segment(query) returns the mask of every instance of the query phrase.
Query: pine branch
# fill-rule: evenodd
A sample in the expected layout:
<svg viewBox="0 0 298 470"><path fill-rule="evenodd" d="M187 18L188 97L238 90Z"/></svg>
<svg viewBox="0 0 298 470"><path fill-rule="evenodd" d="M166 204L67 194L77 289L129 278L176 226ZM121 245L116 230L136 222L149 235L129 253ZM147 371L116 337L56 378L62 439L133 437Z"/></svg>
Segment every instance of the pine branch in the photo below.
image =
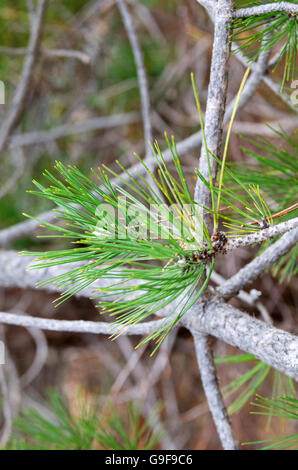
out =
<svg viewBox="0 0 298 470"><path fill-rule="evenodd" d="M255 258L222 285L217 290L218 295L223 298L227 299L238 293L243 288L252 282L270 266L272 265L290 250L298 241L298 229L297 227L283 235L283 236L268 248L260 255Z"/></svg>
<svg viewBox="0 0 298 470"><path fill-rule="evenodd" d="M277 2L275 3L270 3L247 8L236 9L233 14L234 18L244 18L276 12L286 12L290 14L298 14L298 6L293 3L287 2Z"/></svg>
<svg viewBox="0 0 298 470"><path fill-rule="evenodd" d="M190 330L193 335L204 333L209 334L241 350L251 354L280 371L298 380L298 361L297 357L298 345L298 338L294 335L276 328L245 313L229 305L216 300L198 303L180 323ZM107 335L111 333L110 324L101 322L57 320L18 315L2 312L0 316L0 323L56 331L102 334ZM133 326L124 334L142 335L154 328L164 320L163 319Z"/></svg>
<svg viewBox="0 0 298 470"><path fill-rule="evenodd" d="M222 138L222 134L225 110L228 80L228 72L227 65L230 53L229 28L231 24L233 4L230 0L224 0L221 4L212 2L212 10L210 14L214 19L214 37L210 76L205 119L205 141L201 148L199 171L207 181L215 179L217 166L214 158L210 159L208 151L220 157ZM204 389L210 410L220 438L223 448L227 450L236 450L237 448L228 416L218 382L208 335L200 332L193 333L196 354ZM198 177L195 189L194 200L206 207L214 209L211 193ZM210 9L210 2L204 2Z"/></svg>
<svg viewBox="0 0 298 470"><path fill-rule="evenodd" d="M216 426L222 445L225 450L237 450L237 446L233 435L230 421L223 400L217 378L217 375L213 359L212 350L208 336L200 331L192 332L194 340L196 354L202 382L204 390L212 416Z"/></svg>
<svg viewBox="0 0 298 470"><path fill-rule="evenodd" d="M232 250L241 247L245 247L260 243L290 231L297 227L298 227L298 217L285 221L279 224L242 237L236 238L229 238L225 246L225 250Z"/></svg>
<svg viewBox="0 0 298 470"><path fill-rule="evenodd" d="M37 220L28 220L14 225L0 231L0 246L4 246L16 240L29 235L39 228L40 224ZM262 79L264 79L264 75L266 68L263 62L262 56L258 59L263 63L262 67L254 69L247 82L241 97L238 109L244 107L251 98L255 92ZM202 142L202 132L200 131L177 143L177 151L181 157L182 156L193 149L199 146ZM44 222L51 222L55 216L55 212L51 210L38 215L37 218ZM140 163L136 163L129 169L130 173L134 176L138 174L143 176L144 172L144 168ZM227 108L224 119L224 123L228 122L232 114L234 106L234 101L233 99ZM121 184L121 179L126 179L126 173L121 173L118 178L111 180L112 186L116 183ZM171 151L167 149L162 153L166 162L172 158ZM153 164L156 160L151 160Z"/></svg>
<svg viewBox="0 0 298 470"><path fill-rule="evenodd" d="M88 333L108 335L112 335L116 332L111 323L79 320L77 321L60 320L40 318L22 314L23 315L13 314L15 313L0 312L0 323L10 325L21 326L27 328L37 328L42 330L81 333ZM164 320L159 320L132 325L125 333L127 335L148 335L154 331L163 324Z"/></svg>
<svg viewBox="0 0 298 470"><path fill-rule="evenodd" d="M231 0L224 0L216 4L214 23L214 37L210 77L207 100L205 120L205 130L207 147L210 153L220 157L225 109L228 80L228 61L230 54L230 47L229 30L232 20L233 4ZM198 178L195 190L195 200L198 201L206 207L211 207L211 195L209 191ZM203 144L201 151L199 171L208 182L209 179L209 170L207 150ZM213 180L215 178L217 165L214 159L210 157L210 169Z"/></svg>
<svg viewBox="0 0 298 470"><path fill-rule="evenodd" d="M195 332L209 334L241 350L252 354L262 361L298 381L298 359L297 355L298 347L298 337L294 335L276 328L241 311L229 305L216 300L212 300L209 302L196 304L189 313L186 318L182 320L182 324L191 331L194 336Z"/></svg>

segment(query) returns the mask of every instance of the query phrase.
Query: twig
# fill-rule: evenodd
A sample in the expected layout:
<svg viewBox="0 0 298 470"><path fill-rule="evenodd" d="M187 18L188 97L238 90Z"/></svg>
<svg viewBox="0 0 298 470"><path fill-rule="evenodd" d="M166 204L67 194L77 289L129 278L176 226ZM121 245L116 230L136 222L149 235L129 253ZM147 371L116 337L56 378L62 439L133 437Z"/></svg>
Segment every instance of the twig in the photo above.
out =
<svg viewBox="0 0 298 470"><path fill-rule="evenodd" d="M80 51L69 49L44 49L40 51L40 55L45 57L56 58L73 58L78 60L85 64L89 64L91 60L89 56L85 53ZM0 49L0 54L8 55L13 56L22 56L28 54L28 48L15 48L5 47L1 46Z"/></svg>
<svg viewBox="0 0 298 470"><path fill-rule="evenodd" d="M298 217L285 221L279 224L242 237L234 238L229 238L224 248L227 250L232 250L241 247L245 247L260 243L290 231L298 226Z"/></svg>
<svg viewBox="0 0 298 470"><path fill-rule="evenodd" d="M269 13L277 12L298 13L298 6L292 3L288 2L275 2L277 3L272 3L246 8L236 9L234 12L234 18L241 18L261 15Z"/></svg>
<svg viewBox="0 0 298 470"><path fill-rule="evenodd" d="M26 100L30 89L32 77L39 50L42 33L43 22L47 5L47 0L39 0L39 2L33 17L31 25L31 33L28 47L28 51L25 59L21 76L13 98L11 108L0 129L0 155L7 145L8 139L18 122L25 108Z"/></svg>
<svg viewBox="0 0 298 470"><path fill-rule="evenodd" d="M236 450L237 446L232 432L231 425L222 397L219 386L215 369L211 347L208 338L208 336L200 332L196 331L193 335L197 359L203 385L203 386L211 413L217 429L222 445L225 450Z"/></svg>
<svg viewBox="0 0 298 470"><path fill-rule="evenodd" d="M268 268L289 251L298 241L298 229L297 227L292 230L284 234L280 239L270 246L260 255L255 258L217 289L218 295L223 298L229 298L236 294L244 287L248 285Z"/></svg>
<svg viewBox="0 0 298 470"><path fill-rule="evenodd" d="M127 6L124 0L117 0L117 2L132 49L137 70L138 79L141 98L141 104L144 133L144 137L146 149L146 158L149 158L151 154L150 144L152 141L152 132L150 112L150 99L148 89L148 85L142 52L138 40L131 15Z"/></svg>
<svg viewBox="0 0 298 470"><path fill-rule="evenodd" d="M14 188L18 180L23 174L25 166L25 158L24 154L23 149L19 148L12 151L13 153L12 158L13 156L13 162L15 166L16 167L14 172L11 176L11 177L7 179L5 183L0 189L0 199L4 197L12 188Z"/></svg>
<svg viewBox="0 0 298 470"><path fill-rule="evenodd" d="M257 308L261 315L264 321L270 324L274 324L267 310L263 304L258 300L261 295L261 292L256 290L257 289L253 289L248 292L241 290L238 292L237 297L248 305ZM213 270L211 276L211 280L215 282L218 285L222 285L227 280L222 276Z"/></svg>
<svg viewBox="0 0 298 470"><path fill-rule="evenodd" d="M139 118L139 112L131 112L129 113L124 113L87 119L82 121L66 124L53 128L48 131L44 131L30 132L17 135L13 135L10 139L9 144L9 148L47 143L57 139L72 135L76 135L80 133L91 132L96 130L114 128L112 127L122 126L136 122Z"/></svg>
<svg viewBox="0 0 298 470"><path fill-rule="evenodd" d="M272 220L276 220L278 218L282 217L291 213L297 210L298 210L298 203L296 203L292 205L291 206L272 215L271 214L271 218ZM259 221L255 221L250 224L251 225L257 225L261 222Z"/></svg>
<svg viewBox="0 0 298 470"><path fill-rule="evenodd" d="M34 359L28 368L20 378L20 381L22 388L28 387L39 374L43 368L46 362L48 355L48 346L47 341L45 335L41 330L34 328L28 328L27 331L32 337L34 341L36 346L36 350L35 354Z"/></svg>
<svg viewBox="0 0 298 470"><path fill-rule="evenodd" d="M27 315L21 315L10 313L0 312L0 323L21 326L27 328L36 328L44 330L69 332L78 333L88 333L110 335L118 332L117 328L113 327L111 323L104 322L86 321L81 320L75 321L49 319L34 317ZM130 335L147 335L153 332L156 328L160 327L164 320L158 320L130 326L129 329L123 331L123 333Z"/></svg>

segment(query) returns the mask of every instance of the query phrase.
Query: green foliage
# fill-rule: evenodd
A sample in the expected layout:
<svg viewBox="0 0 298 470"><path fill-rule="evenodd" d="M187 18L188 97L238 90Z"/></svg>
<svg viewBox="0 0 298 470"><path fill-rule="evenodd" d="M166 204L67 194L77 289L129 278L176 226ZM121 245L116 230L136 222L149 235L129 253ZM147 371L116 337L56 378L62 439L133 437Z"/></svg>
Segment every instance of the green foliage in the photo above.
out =
<svg viewBox="0 0 298 470"><path fill-rule="evenodd" d="M240 355L224 356L215 358L215 364L237 364L254 361L255 363L249 370L223 387L223 392L225 399L232 395L237 394L233 401L230 405L228 409L229 414L238 413L245 405L252 396L254 396L266 379L271 371L273 372L273 382L272 397L286 393L293 396L295 395L295 388L293 380L289 377L273 369L265 363L256 359L252 354L242 354Z"/></svg>
<svg viewBox="0 0 298 470"><path fill-rule="evenodd" d="M208 232L201 218L201 209L192 199L177 153L174 140L167 139L173 158L177 174L177 179L170 173L157 143L153 149L158 165L159 175L157 179L141 159L140 163L145 167L147 179L140 176L140 183L120 166L127 176L125 183L127 190L118 184L111 185L107 172L116 177L114 172L106 168L93 173L99 184L86 177L75 167L57 163L56 168L64 183L47 170L44 175L51 184L48 188L35 181L38 191L31 191L50 200L58 207L57 216L61 223L55 225L48 223L44 225L57 233L51 236L71 239L81 247L35 254L38 261L33 267L40 268L73 262L86 262L65 274L50 279L40 285L53 282L66 291L60 296L60 302L100 279L115 280L109 287L98 289L96 296L107 299L100 302L100 307L117 317L115 325L121 325L122 329L144 320L176 300L178 301L177 314L171 311L161 327L146 339L156 339L158 346L175 324L196 301L207 286L214 264L213 251ZM206 261L211 260L208 275L200 285L207 268ZM206 260L194 254L206 252Z"/></svg>
<svg viewBox="0 0 298 470"><path fill-rule="evenodd" d="M248 143L253 147L249 149L243 146L240 148L255 161L245 163L245 169L241 163L229 164L225 174L225 185L230 193L235 194L237 187L235 184L235 178L243 185L247 187L252 185L260 187L263 198L270 202L271 206L275 209L275 214L271 215L276 221L281 222L298 216L298 209L294 210L288 211L289 208L295 208L297 204L298 184L298 163L297 159L298 147L298 132L296 131L292 137L287 136L283 131L279 131L272 129L277 137L281 139L281 144L278 146L260 135L253 139L241 136ZM273 276L279 276L280 283L291 279L292 276L298 273L297 255L298 253L297 247L294 247L273 266L272 270ZM264 251L273 241L269 240L261 246Z"/></svg>
<svg viewBox="0 0 298 470"><path fill-rule="evenodd" d="M252 405L261 409L263 411L256 411L251 413L254 414L263 415L271 417L278 417L281 419L287 419L297 421L298 419L298 401L296 398L287 396L281 396L278 398L269 399L261 396L257 396L255 401ZM289 449L293 450L298 449L298 434L296 433L283 437L253 442L244 443L243 445L262 444L269 444L262 448L262 450L284 450Z"/></svg>
<svg viewBox="0 0 298 470"><path fill-rule="evenodd" d="M292 137L287 136L284 132L271 128L277 138L280 138L281 142L279 146L265 138L261 136L257 136L251 139L246 136L241 136L247 143L251 144L252 150L245 146L241 146L242 151L247 155L252 158L252 162L246 162L245 167L240 163L229 164L229 167L234 173L243 183L259 185L266 197L274 200L276 204L276 211L280 211L292 205L297 201L298 185L297 172L298 174L298 163L297 159L298 147L298 131L296 131ZM230 178L228 173L226 173L226 182L228 183Z"/></svg>
<svg viewBox="0 0 298 470"><path fill-rule="evenodd" d="M51 391L49 395L49 405L50 419L34 409L24 410L23 415L16 419L14 428L21 436L13 439L6 448L17 450L86 450L99 449L122 450L144 450L153 449L158 442L160 436L151 432L150 423L155 419L156 409L147 420L143 419L140 407L133 403L129 403L122 417L111 404L103 416L99 416L95 407L88 408L81 398L78 413L74 415L68 404L57 391Z"/></svg>
<svg viewBox="0 0 298 470"><path fill-rule="evenodd" d="M281 88L283 88L285 81L294 80L296 69L296 58L298 45L297 34L297 18L295 14L290 14L283 12L274 12L251 17L234 19L232 27L233 28L232 39L241 43L240 47L236 51L245 51L250 57L250 61L255 61L262 51L266 51L271 49L277 45L281 45L280 57L274 69L280 64L283 58L285 59L283 78Z"/></svg>
<svg viewBox="0 0 298 470"><path fill-rule="evenodd" d="M235 236L248 235L246 233L258 231L265 226L273 223L271 211L266 201L261 193L259 185L249 184L243 183L236 173L227 167L224 168L225 179L229 184L220 183L219 186L212 186L213 190L217 197L217 201L220 199L225 206L220 208L220 212L216 213L218 218L224 226L230 228L231 232L227 232L227 236ZM197 172L198 177L211 189L211 185ZM213 155L219 166L223 167L223 163L215 156Z"/></svg>

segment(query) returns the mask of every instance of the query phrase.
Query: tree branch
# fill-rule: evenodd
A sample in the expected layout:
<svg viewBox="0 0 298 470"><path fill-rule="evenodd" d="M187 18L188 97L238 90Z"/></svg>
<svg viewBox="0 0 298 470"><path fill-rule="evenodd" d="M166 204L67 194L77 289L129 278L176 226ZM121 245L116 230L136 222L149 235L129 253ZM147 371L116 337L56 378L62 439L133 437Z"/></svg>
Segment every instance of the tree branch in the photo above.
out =
<svg viewBox="0 0 298 470"><path fill-rule="evenodd" d="M44 49L40 50L40 54L45 57L56 58L70 58L76 59L80 61L85 64L89 64L91 60L89 56L85 53L81 51L69 49ZM20 48L0 47L0 54L3 54L13 56L20 56L25 55L29 52L27 48Z"/></svg>
<svg viewBox="0 0 298 470"><path fill-rule="evenodd" d="M31 33L28 47L28 51L23 66L22 74L14 95L11 108L0 129L0 155L5 148L8 139L18 122L24 110L28 94L30 90L32 76L37 58L42 34L42 27L47 5L47 0L40 0L32 19L31 28Z"/></svg>
<svg viewBox="0 0 298 470"><path fill-rule="evenodd" d="M259 231L242 237L236 238L229 238L227 243L224 248L227 250L232 250L241 247L245 247L260 243L290 231L298 226L298 217L292 219L274 226L270 226L269 228L259 230Z"/></svg>
<svg viewBox="0 0 298 470"><path fill-rule="evenodd" d="M134 26L133 21L128 8L124 0L117 0L118 7L122 16L124 24L132 49L136 65L141 99L141 104L144 132L144 136L146 152L146 158L148 159L151 154L150 144L152 141L152 132L150 112L150 99L148 89L148 85L146 73L143 59L143 55L140 47Z"/></svg>
<svg viewBox="0 0 298 470"><path fill-rule="evenodd" d="M277 3L272 3L245 8L238 9L234 11L234 18L241 18L261 15L269 13L277 12L298 13L298 5L288 2L275 2Z"/></svg>
<svg viewBox="0 0 298 470"><path fill-rule="evenodd" d="M122 331L121 326L116 326L106 322L87 321L81 320L75 321L50 319L28 316L30 315L20 315L12 313L0 312L0 324L13 325L28 328L37 328L43 330L68 332L79 333L87 333L109 335L117 334L120 330ZM123 330L122 334L131 335L148 335L163 324L164 319L132 325L127 329Z"/></svg>
<svg viewBox="0 0 298 470"><path fill-rule="evenodd" d="M229 418L223 400L220 389L214 364L212 350L209 341L208 335L204 334L199 331L194 331L193 335L197 359L203 386L210 410L222 444L225 450L237 450L237 446L233 435Z"/></svg>
<svg viewBox="0 0 298 470"><path fill-rule="evenodd" d="M255 258L238 272L219 287L217 289L217 294L221 297L227 299L238 293L241 289L252 282L270 266L273 264L290 250L298 241L298 229L297 227L292 230L282 236L282 237L269 247L260 255Z"/></svg>
<svg viewBox="0 0 298 470"><path fill-rule="evenodd" d="M209 161L207 153L207 149L220 158L223 126L225 112L228 81L228 70L227 65L230 53L229 29L231 24L233 5L232 0L225 0L212 5L213 9L210 13L214 19L214 37L210 77L205 118L205 124L206 146L202 144L199 169L207 181L209 180ZM203 385L210 410L220 438L223 448L227 450L237 450L231 426L218 383L210 345L208 335L198 332L193 333L197 358ZM211 207L211 197L209 189L202 183L201 179L197 177L194 200L206 207ZM212 179L215 179L217 167L216 160L212 158L210 165Z"/></svg>
<svg viewBox="0 0 298 470"><path fill-rule="evenodd" d="M182 321L182 324L191 331L193 335L197 333L206 333L216 337L221 340L244 351L252 354L262 361L270 365L280 371L298 380L298 337L276 328L271 325L256 319L227 304L214 300L209 302L196 304Z"/></svg>
<svg viewBox="0 0 298 470"><path fill-rule="evenodd" d="M214 23L214 37L210 76L205 119L205 130L207 146L211 154L220 156L221 150L223 126L228 82L228 69L227 65L230 54L230 28L232 20L233 4L231 0L224 0L216 4ZM210 207L211 197L210 192L206 186L201 184L201 180L198 178L195 190L195 200L199 202L206 207ZM209 181L208 161L206 149L202 144L199 170L206 180ZM212 178L215 179L217 166L215 159L210 158L210 163Z"/></svg>
<svg viewBox="0 0 298 470"><path fill-rule="evenodd" d="M61 125L53 128L48 131L40 131L24 133L11 136L9 143L9 148L47 143L57 139L72 135L103 129L107 129L119 126L124 126L128 124L134 123L139 120L139 112L130 112L128 113L122 113L109 116L104 116L92 118L77 122Z"/></svg>

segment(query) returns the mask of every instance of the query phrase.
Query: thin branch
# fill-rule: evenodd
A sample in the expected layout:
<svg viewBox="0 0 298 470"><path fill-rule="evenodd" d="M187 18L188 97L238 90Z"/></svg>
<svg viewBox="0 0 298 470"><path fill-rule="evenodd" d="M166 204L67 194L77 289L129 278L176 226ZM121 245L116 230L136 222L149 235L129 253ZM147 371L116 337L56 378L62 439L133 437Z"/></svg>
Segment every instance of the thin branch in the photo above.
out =
<svg viewBox="0 0 298 470"><path fill-rule="evenodd" d="M40 55L45 57L56 58L65 58L76 59L80 61L85 64L89 64L91 60L89 56L85 53L77 50L67 49L44 49L40 51ZM0 49L0 54L8 55L13 56L22 56L28 53L28 48L15 48L5 47L1 46Z"/></svg>
<svg viewBox="0 0 298 470"><path fill-rule="evenodd" d="M11 108L0 129L0 155L7 144L10 135L13 131L19 120L25 108L27 97L30 90L33 72L38 55L42 33L42 27L47 5L47 0L40 0L32 19L31 28L31 33L28 47L28 51L25 59L21 76L13 98Z"/></svg>
<svg viewBox="0 0 298 470"><path fill-rule="evenodd" d="M48 354L48 347L47 340L44 333L40 330L35 328L27 328L28 333L29 333L35 342L36 350L34 358L32 362L28 368L20 378L20 381L22 388L28 387L39 374L43 368L47 360Z"/></svg>
<svg viewBox="0 0 298 470"><path fill-rule="evenodd" d="M203 386L210 410L224 449L227 450L237 450L235 439L232 433L231 424L222 398L215 368L211 346L207 335L197 331L196 330L193 334L195 349Z"/></svg>
<svg viewBox="0 0 298 470"><path fill-rule="evenodd" d="M259 297L263 294L261 292L255 289L253 289L248 292L241 290L238 292L237 297L242 301L248 305L252 307L256 307L261 315L264 321L270 324L273 324L272 318L270 316L266 308L263 303L259 301ZM222 276L213 270L211 276L211 280L218 285L222 285L227 280Z"/></svg>
<svg viewBox="0 0 298 470"><path fill-rule="evenodd" d="M298 5L288 2L275 2L277 3L272 3L246 8L242 8L234 11L234 18L242 18L261 15L269 13L278 12L283 12L297 14L298 12Z"/></svg>
<svg viewBox="0 0 298 470"><path fill-rule="evenodd" d="M285 233L297 227L298 227L298 217L286 221L274 226L270 226L269 228L263 229L259 231L245 236L237 238L229 238L227 243L224 248L227 250L232 250L241 247L245 247L261 243L274 237Z"/></svg>
<svg viewBox="0 0 298 470"><path fill-rule="evenodd" d="M3 324L19 326L27 328L37 328L42 330L78 333L87 333L108 335L112 335L118 332L119 328L112 325L111 323L79 320L78 321L74 320L73 321L63 320L49 319L34 317L27 315L21 315L4 312L0 312L0 324ZM130 326L127 330L123 331L123 334L130 335L147 335L151 333L156 329L160 327L164 320L158 320Z"/></svg>
<svg viewBox="0 0 298 470"><path fill-rule="evenodd" d="M295 246L298 241L298 229L297 227L285 234L278 240L270 246L260 255L255 258L217 289L217 292L220 297L227 299L238 293L243 288L252 282L270 266L273 264L288 252L291 248Z"/></svg>
<svg viewBox="0 0 298 470"><path fill-rule="evenodd" d="M118 7L122 16L123 21L132 49L137 70L138 79L141 98L141 104L144 133L144 137L146 149L146 158L149 158L151 154L150 144L152 141L152 132L150 112L150 98L148 90L148 83L144 64L143 55L138 40L131 15L127 6L124 0L117 0Z"/></svg>
<svg viewBox="0 0 298 470"><path fill-rule="evenodd" d="M122 113L109 116L105 116L87 119L82 121L58 126L47 131L43 131L31 132L15 135L10 138L9 145L10 148L47 143L57 139L72 135L76 135L80 133L90 132L103 129L107 129L119 126L123 126L129 124L137 122L139 118L139 112L131 112L129 113Z"/></svg>
<svg viewBox="0 0 298 470"><path fill-rule="evenodd" d="M280 86L271 79L267 74L271 67L269 60L270 50L266 51L262 51L257 62L248 61L246 56L244 55L242 51L238 49L235 57L246 67L250 67L253 72L249 78L246 85L246 91L243 92L241 99L243 98L243 94L251 87L255 87L254 81L257 79L258 81L257 85L262 81L288 106L297 114L297 108L291 101L289 97L280 91ZM266 61L262 60L262 56L266 59Z"/></svg>

